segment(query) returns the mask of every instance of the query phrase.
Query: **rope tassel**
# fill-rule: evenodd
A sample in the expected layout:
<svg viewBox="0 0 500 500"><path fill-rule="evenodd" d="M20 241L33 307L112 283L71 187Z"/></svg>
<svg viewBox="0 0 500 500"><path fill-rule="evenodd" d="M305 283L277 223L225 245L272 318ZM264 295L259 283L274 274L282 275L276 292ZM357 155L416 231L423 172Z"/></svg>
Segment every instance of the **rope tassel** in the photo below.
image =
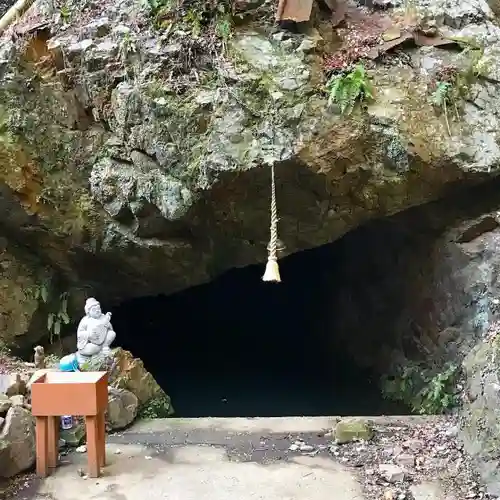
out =
<svg viewBox="0 0 500 500"><path fill-rule="evenodd" d="M270 239L268 260L264 274L262 278L263 281L272 282L281 282L281 281L277 259L278 232L277 226L278 220L276 200L275 173L273 164L271 168L271 212Z"/></svg>

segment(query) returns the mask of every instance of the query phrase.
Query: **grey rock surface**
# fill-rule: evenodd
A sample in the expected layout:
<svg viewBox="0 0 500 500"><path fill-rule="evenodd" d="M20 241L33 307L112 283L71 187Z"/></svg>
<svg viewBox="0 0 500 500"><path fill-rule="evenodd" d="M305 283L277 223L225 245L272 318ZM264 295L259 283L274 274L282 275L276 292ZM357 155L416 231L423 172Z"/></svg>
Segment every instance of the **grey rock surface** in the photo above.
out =
<svg viewBox="0 0 500 500"><path fill-rule="evenodd" d="M0 394L0 413L3 414L7 412L12 405L12 402L9 397L3 394Z"/></svg>
<svg viewBox="0 0 500 500"><path fill-rule="evenodd" d="M12 406L8 411L6 415L4 424L0 432L0 477L7 478L11 477L18 473L28 469L35 463L35 432L34 419L29 411L19 406Z"/></svg>
<svg viewBox="0 0 500 500"><path fill-rule="evenodd" d="M107 419L112 429L115 430L122 429L128 426L133 422L137 415L139 403L137 397L131 392L124 389L114 389L110 388L110 392L108 400Z"/></svg>
<svg viewBox="0 0 500 500"><path fill-rule="evenodd" d="M462 411L461 434L467 450L476 458L476 463L482 475L487 481L491 494L500 495L500 457L498 451L500 444L500 434L498 430L498 423L500 416L500 378L499 339L497 335L500 330L498 324L492 326L490 333L494 334L475 347L466 358L465 365L466 378L467 382L464 405Z"/></svg>

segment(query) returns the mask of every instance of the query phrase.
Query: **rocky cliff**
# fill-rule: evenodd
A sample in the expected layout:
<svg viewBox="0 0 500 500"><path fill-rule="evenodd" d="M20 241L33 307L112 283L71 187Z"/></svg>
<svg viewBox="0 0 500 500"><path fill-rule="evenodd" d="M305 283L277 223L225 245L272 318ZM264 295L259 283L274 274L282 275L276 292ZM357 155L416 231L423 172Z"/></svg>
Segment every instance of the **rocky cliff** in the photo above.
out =
<svg viewBox="0 0 500 500"><path fill-rule="evenodd" d="M397 213L482 183L493 184L500 167L499 127L500 33L497 2L434 0L349 3L341 24L334 29L330 12L315 6L311 24L293 33L276 28L271 21L275 4L261 0L230 3L205 1L79 1L37 0L32 8L0 38L0 252L0 338L6 343L27 346L45 334L47 313L58 313L61 292L68 292L70 314L88 291L111 304L135 296L172 292L213 279L227 269L265 261L268 237L270 164L277 168L280 233L290 253L334 241L370 220ZM456 211L453 204L437 224L432 209L423 219L432 234L417 251L419 262L406 293L417 298L393 324L393 330L435 340L431 346L419 344L420 355L441 350L447 340L464 347L451 352L459 358L484 335L498 312L493 300L498 288L496 249L498 199L494 188L476 194ZM361 55L375 96L346 116L324 86L332 73L344 75ZM489 386L477 385L474 374L490 372L469 358L468 385L475 384L475 403L491 416L492 398L483 397ZM378 317L377 297L360 285L356 292L374 319ZM357 327L355 314L334 320L334 326L348 335ZM379 237L373 257L366 262L377 264L386 240ZM400 273L415 261L396 253ZM472 441L490 438L479 429ZM405 220L420 229L418 215ZM333 299L344 305L348 300L341 293ZM351 258L350 269L359 270L358 262ZM478 212L483 192L489 198ZM495 464L496 456L489 454L486 461ZM403 340L394 344L405 352Z"/></svg>
<svg viewBox="0 0 500 500"><path fill-rule="evenodd" d="M0 39L0 135L2 232L9 239L2 249L6 272L1 302L7 335L23 335L37 306L36 293L28 293L22 311L11 304L14 297L47 281L53 290L91 288L98 296L117 301L134 295L168 293L211 279L228 268L265 260L268 237L270 163L276 164L281 232L289 253L333 241L370 218L391 214L445 195L456 186L479 183L495 176L499 166L496 43L500 32L495 23L495 13L482 1L470 1L451 8L447 1L414 2L419 23L439 27L441 35L468 37L486 45L487 77L475 80L459 117L449 116L450 135L443 116L432 107L429 86L444 66L468 66L469 57L456 50L412 46L366 64L377 98L348 117L340 115L323 90L327 75L324 60L342 52L342 31L357 35L360 40L382 40L388 30L407 29L407 7L373 12L352 4L346 18L348 29L335 33L327 14L315 11L313 26L301 35L276 30L270 23L273 5L257 2L212 8L210 2L184 2L182 9L171 9L168 2L57 2L38 0L25 16ZM13 284L8 273L19 275L19 284Z"/></svg>

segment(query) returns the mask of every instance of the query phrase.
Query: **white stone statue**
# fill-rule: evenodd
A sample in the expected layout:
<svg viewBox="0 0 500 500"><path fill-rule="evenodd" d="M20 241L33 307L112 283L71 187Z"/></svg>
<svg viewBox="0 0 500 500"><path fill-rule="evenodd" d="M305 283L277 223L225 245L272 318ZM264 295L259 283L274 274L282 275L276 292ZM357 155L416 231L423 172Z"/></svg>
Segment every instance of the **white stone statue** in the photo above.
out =
<svg viewBox="0 0 500 500"><path fill-rule="evenodd" d="M110 347L115 339L116 335L110 322L111 316L110 312L103 314L101 310L100 303L94 298L88 298L85 304L85 315L81 320L78 326L77 333L77 360L80 367L92 358L101 355L107 356L110 352Z"/></svg>

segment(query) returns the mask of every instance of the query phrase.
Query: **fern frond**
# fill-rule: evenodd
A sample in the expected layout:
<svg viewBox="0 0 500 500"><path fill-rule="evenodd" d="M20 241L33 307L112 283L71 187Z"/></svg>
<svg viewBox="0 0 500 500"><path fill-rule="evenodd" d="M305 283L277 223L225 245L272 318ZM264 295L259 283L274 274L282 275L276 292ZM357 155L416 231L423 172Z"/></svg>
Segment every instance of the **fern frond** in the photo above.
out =
<svg viewBox="0 0 500 500"><path fill-rule="evenodd" d="M338 101L339 95L339 91L342 85L342 75L336 75L331 77L326 86L329 92L328 105L330 105Z"/></svg>
<svg viewBox="0 0 500 500"><path fill-rule="evenodd" d="M350 114L353 110L357 101L361 101L364 99L373 99L373 91L368 77L362 64L358 64L353 70L346 74L340 75L336 75L330 78L326 85L326 89L328 93L328 105L335 103L339 105L342 114Z"/></svg>
<svg viewBox="0 0 500 500"><path fill-rule="evenodd" d="M431 97L432 104L438 107L443 107L449 98L449 93L451 89L451 84L448 82L439 82L434 92Z"/></svg>

